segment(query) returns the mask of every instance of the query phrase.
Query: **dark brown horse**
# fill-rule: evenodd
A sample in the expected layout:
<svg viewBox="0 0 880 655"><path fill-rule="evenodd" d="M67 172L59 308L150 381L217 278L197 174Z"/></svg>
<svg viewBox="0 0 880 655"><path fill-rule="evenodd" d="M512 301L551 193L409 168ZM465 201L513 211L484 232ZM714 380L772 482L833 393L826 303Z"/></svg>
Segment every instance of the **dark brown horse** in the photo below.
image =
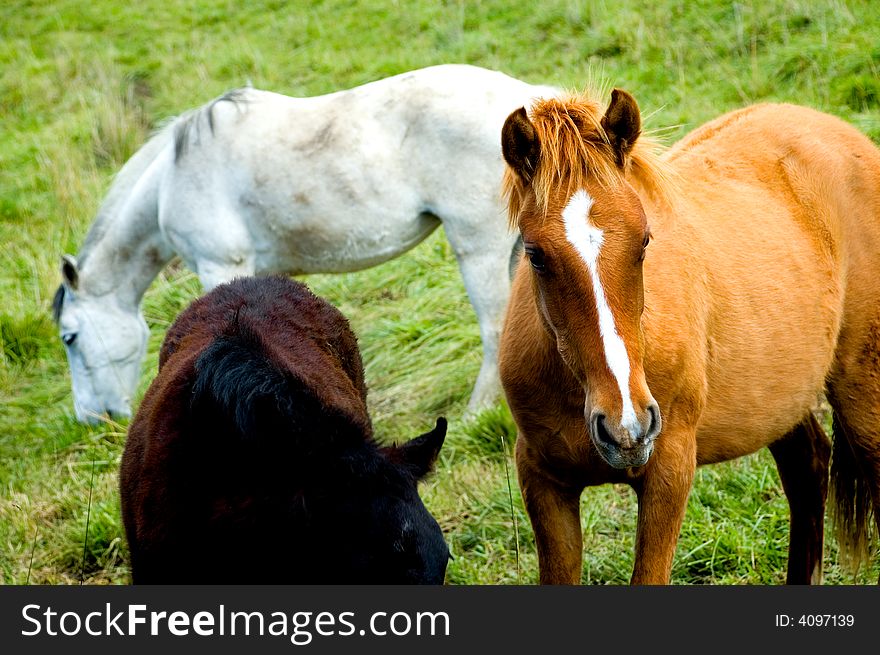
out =
<svg viewBox="0 0 880 655"><path fill-rule="evenodd" d="M617 481L634 487L639 505L633 583L667 583L696 466L740 457L769 446L777 464L792 513L788 582L819 581L821 574L822 528L830 446L810 410L825 389L835 413L834 460L831 467L844 552L862 553L872 513L880 519L880 242L880 152L866 137L837 118L792 105L757 105L724 116L697 130L660 158L642 136L638 105L629 94L615 89L607 110L587 95L542 101L509 116L502 133L510 216L523 237L525 257L517 270L501 345L501 378L519 430L516 454L521 487L536 534L542 583L577 583L581 576L582 540L577 502L585 486Z"/></svg>
<svg viewBox="0 0 880 655"><path fill-rule="evenodd" d="M282 277L242 278L219 287L190 305L170 328L160 354L159 370L130 427L119 476L123 517L130 549L134 583L442 583L449 554L440 529L417 494L417 482L430 471L445 438L446 421L438 418L436 429L401 446L381 447L373 440L360 354L347 320L330 304L312 294L305 285Z"/></svg>

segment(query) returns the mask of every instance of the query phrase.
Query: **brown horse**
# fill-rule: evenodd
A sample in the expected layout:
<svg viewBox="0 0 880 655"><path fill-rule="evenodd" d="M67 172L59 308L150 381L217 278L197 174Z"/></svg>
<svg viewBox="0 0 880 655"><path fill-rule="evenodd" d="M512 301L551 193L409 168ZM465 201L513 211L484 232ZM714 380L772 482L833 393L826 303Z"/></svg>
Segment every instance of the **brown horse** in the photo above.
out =
<svg viewBox="0 0 880 655"><path fill-rule="evenodd" d="M614 89L607 111L587 95L541 101L512 113L501 131L510 217L521 233L528 262L517 269L501 344L500 363L503 385L519 430L516 457L521 488L537 539L541 583L579 583L583 547L578 500L586 485L625 482L636 490L639 508L633 583L667 583L696 466L738 458L768 445L776 461L792 513L788 581L804 583L821 580L822 528L830 444L810 411L825 390L835 413L834 460L831 467L843 548L857 558L866 552L872 515L880 517L880 207L880 153L867 138L840 120L803 107L766 103L730 113L696 130L663 156L643 137L638 103L627 93Z"/></svg>
<svg viewBox="0 0 880 655"><path fill-rule="evenodd" d="M169 328L160 355L159 370L130 426L120 469L121 510L131 556L133 583L271 584L363 584L443 583L449 553L441 531L418 495L417 484L433 466L445 437L446 419L439 419L434 430L399 446L382 447L373 439L360 351L347 319L327 301L312 294L304 284L276 276L236 278L194 301Z"/></svg>

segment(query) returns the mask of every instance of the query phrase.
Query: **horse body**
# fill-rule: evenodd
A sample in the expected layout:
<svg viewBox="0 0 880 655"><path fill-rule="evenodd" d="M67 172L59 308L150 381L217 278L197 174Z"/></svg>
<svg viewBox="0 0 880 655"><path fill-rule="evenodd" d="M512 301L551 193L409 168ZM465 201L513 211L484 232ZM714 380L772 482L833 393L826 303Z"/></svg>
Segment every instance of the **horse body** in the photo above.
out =
<svg viewBox="0 0 880 655"><path fill-rule="evenodd" d="M238 89L176 120L145 145L120 172L70 272L56 303L62 324L71 310L61 335L74 335L83 353L69 353L78 416L82 419L127 405L134 389L123 383L103 390L73 363L80 356L88 369L140 365L139 345L130 339L112 348L114 327L99 316L105 306L118 305L136 328L139 301L151 281L176 253L197 274L206 290L235 277L257 273L322 273L355 271L384 262L414 247L442 223L459 265L479 322L485 356L470 403L472 409L497 396L497 338L509 291L508 267L515 238L504 225L498 185L504 166L497 149L497 132L510 109L537 96L555 93L556 89L530 85L502 74L470 66L446 65L418 70L325 96L298 99L255 89ZM84 342L101 340L108 354L90 353L100 348ZM132 378L131 373L105 373L103 379ZM101 333L89 338L88 329Z"/></svg>
<svg viewBox="0 0 880 655"><path fill-rule="evenodd" d="M167 180L168 199L162 198L162 228L177 251L185 254L193 267L235 268L300 274L355 271L389 260L417 244L440 224L440 218L474 214L461 198L449 193L449 188L489 187L495 169L484 164L500 158L492 151L494 126L502 122L508 106L522 96L519 92L487 108L494 113L435 136L437 126L462 111L462 97L430 96L455 81L455 68L443 77L406 76L390 89L385 82L316 98L293 98L248 88L236 96L237 103L217 103L213 109L215 132L210 148L185 146L172 179ZM212 231L218 219L201 204L216 206L230 218L219 223L231 231L226 248L217 248ZM469 159L464 164L443 158L450 148L466 147ZM182 211L175 203L177 197L193 197L200 203ZM224 171L223 162L231 158L241 165ZM271 149L254 149L254 142L278 144ZM500 246L509 255L512 239L506 236ZM204 196L191 193L193 187L209 190ZM492 208L484 204L479 211L491 214ZM212 242L199 247L208 234Z"/></svg>
<svg viewBox="0 0 880 655"><path fill-rule="evenodd" d="M837 120L814 111L788 105L764 105L718 120L724 126L696 145L683 144L668 156L683 183L676 204L666 210L647 205L655 238L645 265L646 310L643 319L649 387L667 395L661 403L669 406L682 389L668 390L662 376L694 381L685 394L697 409L697 462L711 463L748 454L766 445L768 436L786 434L814 406L833 364L841 322L845 315L846 244L842 233L845 221L861 224L863 233L880 230L880 222L855 206L859 193L841 178L840 153L818 153L808 150L818 134L836 143L853 131ZM670 361L669 350L684 354L682 361ZM774 128L784 120L792 123L784 131ZM731 412L740 407L761 408L751 412ZM870 155L873 146L862 142L861 149ZM680 269L666 262L682 262Z"/></svg>
<svg viewBox="0 0 880 655"><path fill-rule="evenodd" d="M367 408L363 369L356 341L343 315L299 284L285 278L243 278L221 286L192 304L170 328L160 354L160 370L131 424L120 470L122 510L135 583L171 583L442 582L448 555L439 527L419 499L415 483L429 471L445 436L445 425L402 446L381 448L375 443Z"/></svg>
<svg viewBox="0 0 880 655"><path fill-rule="evenodd" d="M604 117L584 99L536 104L533 115L511 114L503 132L512 218L520 227L527 253L516 274L501 344L501 378L519 429L517 460L522 490L535 529L543 582L576 582L580 579L581 543L577 500L584 486L609 482L630 483L640 499L634 583L667 582L695 466L741 457L768 445L776 460L792 511L789 582L816 582L821 576L822 527L830 446L811 412L826 385L835 412L849 429L835 438L835 454L849 449L865 471L856 499L844 479L838 499L849 532L865 534L868 510L853 518L852 503L880 504L880 374L878 326L880 293L874 281L880 273L880 154L867 138L834 117L792 105L759 105L721 117L684 138L658 163L633 147L640 132L637 109L616 92ZM575 192L583 190L592 201L575 217L597 231L598 274L588 279L567 226ZM603 296L626 351L626 384L615 385L613 352L601 324ZM559 167L548 194L542 186L552 174L539 168L560 161L558 153L583 152L582 146L596 151ZM597 157L611 160L612 174L589 169ZM679 181L671 192L651 166ZM663 418L660 435L651 407L655 401ZM570 180L569 170L586 171L585 179ZM523 153L541 160L525 167ZM626 423L627 395L634 419Z"/></svg>

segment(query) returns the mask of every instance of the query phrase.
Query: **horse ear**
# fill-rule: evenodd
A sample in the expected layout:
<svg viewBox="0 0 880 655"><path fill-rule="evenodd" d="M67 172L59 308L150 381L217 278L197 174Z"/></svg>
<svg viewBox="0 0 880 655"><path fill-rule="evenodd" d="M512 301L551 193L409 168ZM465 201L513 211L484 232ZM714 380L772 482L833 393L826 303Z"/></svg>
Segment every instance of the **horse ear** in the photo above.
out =
<svg viewBox="0 0 880 655"><path fill-rule="evenodd" d="M392 449L391 458L403 464L412 471L416 479L420 480L432 471L435 463L445 439L447 428L447 422L445 418L439 417L433 430Z"/></svg>
<svg viewBox="0 0 880 655"><path fill-rule="evenodd" d="M73 290L76 290L78 286L78 269L76 259L71 255L66 254L62 256L62 262L61 271L63 280L68 287Z"/></svg>
<svg viewBox="0 0 880 655"><path fill-rule="evenodd" d="M526 184L532 179L540 158L540 142L524 107L521 107L510 114L503 125L502 132L502 152L505 160Z"/></svg>
<svg viewBox="0 0 880 655"><path fill-rule="evenodd" d="M639 109L636 101L632 95L620 89L613 89L611 96L611 100L605 114L601 120L601 124L607 135L616 156L618 165L623 166L629 153L632 149L641 132L641 121Z"/></svg>

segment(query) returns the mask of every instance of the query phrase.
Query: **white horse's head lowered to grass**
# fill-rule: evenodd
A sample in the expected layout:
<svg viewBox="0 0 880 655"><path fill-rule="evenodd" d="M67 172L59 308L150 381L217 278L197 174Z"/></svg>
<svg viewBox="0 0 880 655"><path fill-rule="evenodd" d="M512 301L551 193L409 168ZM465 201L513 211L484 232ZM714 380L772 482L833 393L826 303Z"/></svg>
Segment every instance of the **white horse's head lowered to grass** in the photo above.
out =
<svg viewBox="0 0 880 655"><path fill-rule="evenodd" d="M148 328L137 306L126 306L113 294L96 295L89 293L88 285L81 281L75 258L65 254L62 261L62 282L53 299L53 312L66 352L70 369L76 417L80 422L97 423L105 414L113 418L131 416L131 401L136 390L147 343Z"/></svg>

